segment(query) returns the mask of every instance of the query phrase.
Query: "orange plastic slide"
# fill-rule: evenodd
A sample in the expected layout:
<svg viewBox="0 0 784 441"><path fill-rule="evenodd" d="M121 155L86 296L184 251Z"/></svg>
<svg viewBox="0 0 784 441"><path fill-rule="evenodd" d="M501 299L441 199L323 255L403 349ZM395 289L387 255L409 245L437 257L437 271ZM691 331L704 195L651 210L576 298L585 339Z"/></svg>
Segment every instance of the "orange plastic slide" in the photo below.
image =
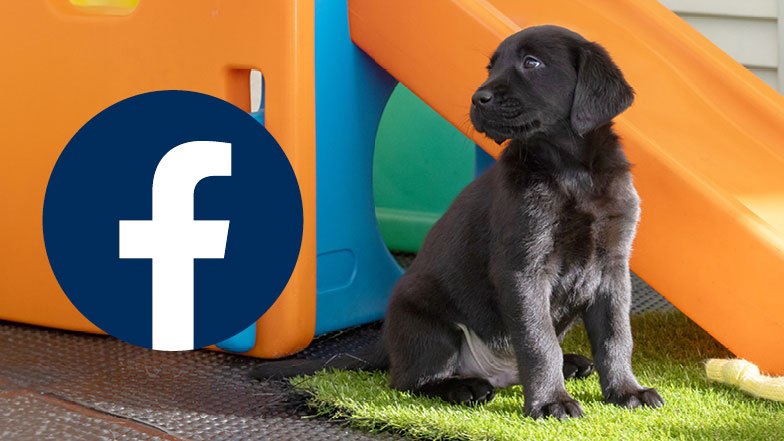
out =
<svg viewBox="0 0 784 441"><path fill-rule="evenodd" d="M502 38L531 25L550 24L565 26L606 47L637 91L636 103L616 121L634 169L635 182L642 199L643 212L632 260L632 269L736 355L752 361L771 374L784 374L784 98L655 0L551 0L545 1L493 0L349 0L352 39L375 60L442 115L493 154L499 154L499 147L471 131L468 115L471 94L484 79L487 60Z"/></svg>

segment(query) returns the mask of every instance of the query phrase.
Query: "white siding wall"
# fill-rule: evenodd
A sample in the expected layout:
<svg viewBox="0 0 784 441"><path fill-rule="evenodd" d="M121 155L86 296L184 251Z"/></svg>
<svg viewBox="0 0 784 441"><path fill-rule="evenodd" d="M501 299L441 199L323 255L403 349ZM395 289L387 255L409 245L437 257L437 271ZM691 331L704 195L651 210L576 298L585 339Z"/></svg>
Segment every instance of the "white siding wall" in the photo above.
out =
<svg viewBox="0 0 784 441"><path fill-rule="evenodd" d="M780 92L784 91L784 75L782 41L784 34L784 0L658 0L664 5L675 12L723 50L748 68L764 81Z"/></svg>

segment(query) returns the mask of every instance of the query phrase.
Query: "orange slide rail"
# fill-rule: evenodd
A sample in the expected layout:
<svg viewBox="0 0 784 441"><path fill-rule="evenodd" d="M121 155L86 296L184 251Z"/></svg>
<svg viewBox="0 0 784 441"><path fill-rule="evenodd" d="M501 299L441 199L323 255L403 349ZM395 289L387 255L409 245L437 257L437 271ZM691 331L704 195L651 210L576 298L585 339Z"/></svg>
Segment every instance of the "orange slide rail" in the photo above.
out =
<svg viewBox="0 0 784 441"><path fill-rule="evenodd" d="M263 73L266 85L265 125L286 153L297 176L303 199L304 231L300 257L286 289L269 311L257 323L256 345L247 355L277 357L303 349L312 339L315 327L316 279L314 25L314 0L292 2L288 0L211 2L181 0L143 1L134 9L122 7L135 1L117 0L105 7L79 7L66 0L15 1L4 6L0 21L0 101L0 144L0 206L3 214L0 243L0 319L81 331L100 332L76 310L61 290L48 264L42 232L42 209L47 182L58 156L73 135L93 116L118 101L145 92L170 89L191 90L219 97L250 111L249 71L256 68ZM130 120L128 130L136 130Z"/></svg>
<svg viewBox="0 0 784 441"><path fill-rule="evenodd" d="M471 130L468 116L471 93L484 79L487 60L502 38L531 25L554 24L567 27L607 47L638 94L634 105L618 119L617 127L634 167L635 182L642 199L643 213L631 263L634 271L738 356L754 362L770 374L784 374L784 125L784 98L655 0L553 0L539 3L510 0L349 0L349 10L352 39L378 63L452 123L496 157L501 148Z"/></svg>

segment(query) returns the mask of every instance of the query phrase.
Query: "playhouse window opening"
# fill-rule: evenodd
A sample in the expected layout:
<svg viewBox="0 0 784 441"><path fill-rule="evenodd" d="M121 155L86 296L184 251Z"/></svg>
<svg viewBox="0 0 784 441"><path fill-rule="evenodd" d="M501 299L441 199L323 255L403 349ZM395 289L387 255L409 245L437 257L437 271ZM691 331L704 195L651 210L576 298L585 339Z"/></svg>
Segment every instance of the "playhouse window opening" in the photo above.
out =
<svg viewBox="0 0 784 441"><path fill-rule="evenodd" d="M227 87L226 100L243 110L250 113L256 119L263 124L265 123L265 80L263 74L257 69L231 68L227 70Z"/></svg>
<svg viewBox="0 0 784 441"><path fill-rule="evenodd" d="M250 112L255 113L263 111L264 91L264 81L261 72L255 69L251 69L249 74L250 88Z"/></svg>

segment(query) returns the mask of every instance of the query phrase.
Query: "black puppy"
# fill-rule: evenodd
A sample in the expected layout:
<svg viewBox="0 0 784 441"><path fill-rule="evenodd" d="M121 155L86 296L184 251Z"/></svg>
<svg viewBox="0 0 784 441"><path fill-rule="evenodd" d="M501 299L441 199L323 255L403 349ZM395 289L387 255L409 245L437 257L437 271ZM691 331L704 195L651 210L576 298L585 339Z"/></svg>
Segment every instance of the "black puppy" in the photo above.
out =
<svg viewBox="0 0 784 441"><path fill-rule="evenodd" d="M377 368L389 365L391 387L457 402L484 402L494 397L494 387L522 384L525 397L525 413L533 417L581 417L583 409L564 389L564 375L587 376L592 368L589 358L562 353L558 342L579 316L585 322L605 401L627 407L662 406L663 400L655 390L640 386L632 373L631 357L629 257L639 215L639 199L631 181L630 166L612 129L612 119L632 104L634 92L604 49L571 31L551 25L525 29L502 42L490 60L488 78L472 97L471 120L476 129L499 143L511 140L496 164L466 187L428 234L418 255L394 288L383 327L383 342L376 357L358 362L352 357L334 358L328 366L351 368ZM263 365L256 375L305 373L326 365L324 361Z"/></svg>

